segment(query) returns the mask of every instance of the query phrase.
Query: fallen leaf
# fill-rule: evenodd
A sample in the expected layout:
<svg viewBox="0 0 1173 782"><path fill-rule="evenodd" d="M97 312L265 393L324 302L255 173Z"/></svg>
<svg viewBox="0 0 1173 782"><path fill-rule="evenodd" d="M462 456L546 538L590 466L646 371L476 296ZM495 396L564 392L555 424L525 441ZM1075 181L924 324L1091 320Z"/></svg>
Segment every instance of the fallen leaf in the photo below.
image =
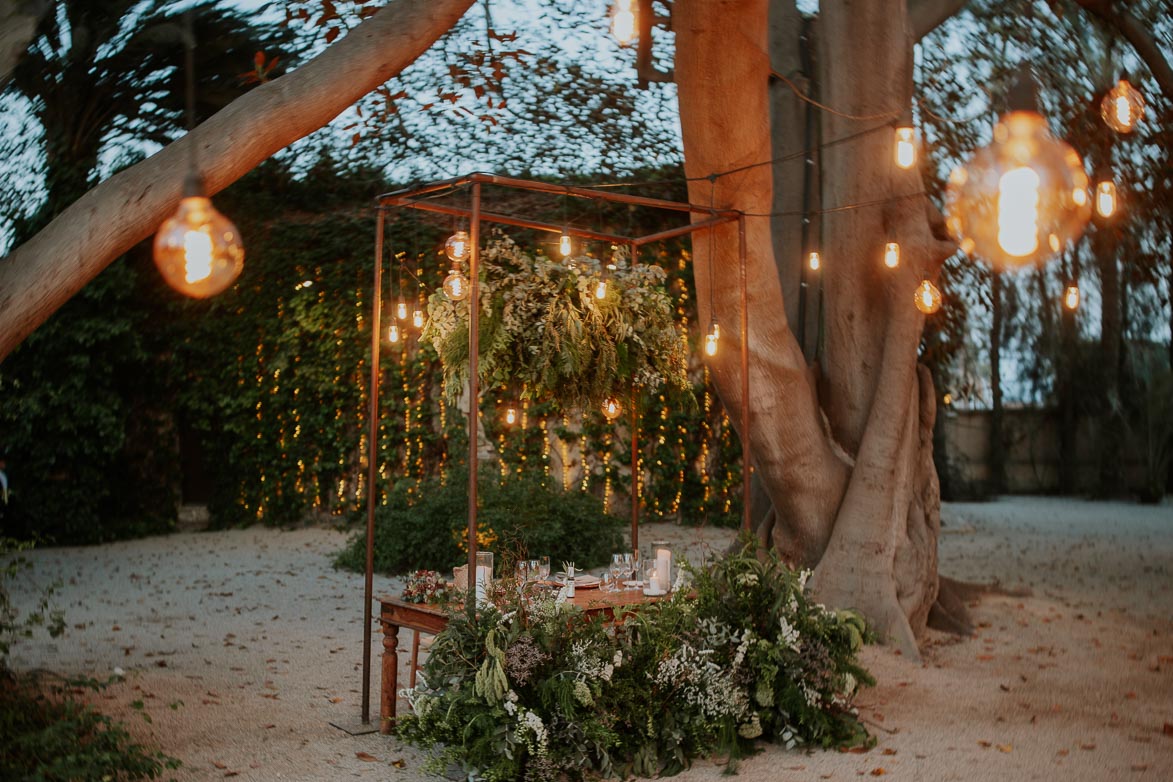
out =
<svg viewBox="0 0 1173 782"><path fill-rule="evenodd" d="M1089 751L1096 749L1096 744L1094 743L1085 744L1080 742L1080 749Z"/></svg>
<svg viewBox="0 0 1173 782"><path fill-rule="evenodd" d="M274 724L268 724L262 727L265 729L272 729L276 727L276 725Z"/></svg>
<svg viewBox="0 0 1173 782"><path fill-rule="evenodd" d="M1130 769L1135 772L1141 772L1145 771L1149 768L1148 764L1133 764Z"/></svg>
<svg viewBox="0 0 1173 782"><path fill-rule="evenodd" d="M870 772L870 776L881 776L887 773L885 769L881 767L877 767Z"/></svg>
<svg viewBox="0 0 1173 782"><path fill-rule="evenodd" d="M890 748L883 749L881 754L888 756L897 754L897 750Z"/></svg>
<svg viewBox="0 0 1173 782"><path fill-rule="evenodd" d="M222 770L227 769L227 764L217 761L213 761L213 765L218 769Z"/></svg>
<svg viewBox="0 0 1173 782"><path fill-rule="evenodd" d="M337 704L343 702L344 698L340 696L336 696L338 697L333 697L329 699L329 702Z"/></svg>
<svg viewBox="0 0 1173 782"><path fill-rule="evenodd" d="M984 748L989 748L992 746L992 742L984 740L979 740L977 743Z"/></svg>
<svg viewBox="0 0 1173 782"><path fill-rule="evenodd" d="M390 765L400 769L405 768L406 762L402 759L395 759L397 760L391 761Z"/></svg>
<svg viewBox="0 0 1173 782"><path fill-rule="evenodd" d="M1004 753L1008 753L1012 752L1013 748L1011 744L1000 744L996 746L998 750Z"/></svg>
<svg viewBox="0 0 1173 782"><path fill-rule="evenodd" d="M226 771L223 775L225 778L238 776L240 772L232 770L234 771Z"/></svg>
<svg viewBox="0 0 1173 782"><path fill-rule="evenodd" d="M356 753L356 758L366 762L378 762L378 759L374 756L368 753L360 751Z"/></svg>

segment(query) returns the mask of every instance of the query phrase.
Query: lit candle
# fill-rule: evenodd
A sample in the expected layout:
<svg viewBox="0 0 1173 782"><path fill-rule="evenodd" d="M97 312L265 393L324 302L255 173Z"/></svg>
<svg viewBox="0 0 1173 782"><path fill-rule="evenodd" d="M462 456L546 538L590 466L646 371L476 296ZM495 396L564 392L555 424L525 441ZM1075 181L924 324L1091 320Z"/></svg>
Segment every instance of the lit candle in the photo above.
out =
<svg viewBox="0 0 1173 782"><path fill-rule="evenodd" d="M670 589L671 585L670 577L671 573L671 550L665 546L661 547L657 547L655 551L655 559L656 563L655 572L655 585L658 592L666 592Z"/></svg>

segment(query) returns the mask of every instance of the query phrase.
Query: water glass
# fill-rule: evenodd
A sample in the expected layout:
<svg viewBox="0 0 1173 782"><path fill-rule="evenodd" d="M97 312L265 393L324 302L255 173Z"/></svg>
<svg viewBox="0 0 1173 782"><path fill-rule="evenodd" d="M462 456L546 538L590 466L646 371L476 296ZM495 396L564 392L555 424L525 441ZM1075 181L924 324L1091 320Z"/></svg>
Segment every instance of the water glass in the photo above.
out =
<svg viewBox="0 0 1173 782"><path fill-rule="evenodd" d="M622 579L626 575L627 571L624 561L624 555L620 553L614 553L612 557L609 570L610 570L612 588L611 591L620 591Z"/></svg>
<svg viewBox="0 0 1173 782"><path fill-rule="evenodd" d="M542 580L548 580L550 573L550 556L541 556L538 561L538 577Z"/></svg>

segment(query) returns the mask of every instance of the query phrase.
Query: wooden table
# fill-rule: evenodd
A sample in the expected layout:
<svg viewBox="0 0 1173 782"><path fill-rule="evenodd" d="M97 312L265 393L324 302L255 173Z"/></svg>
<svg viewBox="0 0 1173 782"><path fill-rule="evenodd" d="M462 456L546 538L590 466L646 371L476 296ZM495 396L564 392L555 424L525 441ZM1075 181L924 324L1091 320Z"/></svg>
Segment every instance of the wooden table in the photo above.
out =
<svg viewBox="0 0 1173 782"><path fill-rule="evenodd" d="M436 635L446 627L448 621L445 607L407 602L398 597L385 595L376 597L380 605L379 619L383 632L383 651L381 665L380 732L386 735L392 731L397 711L399 630L405 628L413 631L409 687L415 687L420 633ZM578 589L574 598L567 601L587 614L604 613L610 615L618 608L653 602L663 598L658 596L647 596L637 589L617 592L606 592L599 589Z"/></svg>

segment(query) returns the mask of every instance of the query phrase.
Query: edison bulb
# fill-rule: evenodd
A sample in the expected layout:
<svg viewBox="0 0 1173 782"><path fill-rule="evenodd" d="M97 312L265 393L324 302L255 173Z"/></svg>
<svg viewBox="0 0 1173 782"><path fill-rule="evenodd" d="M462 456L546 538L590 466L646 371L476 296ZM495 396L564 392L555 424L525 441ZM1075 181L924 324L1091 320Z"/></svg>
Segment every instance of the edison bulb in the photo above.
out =
<svg viewBox="0 0 1173 782"><path fill-rule="evenodd" d="M709 356L715 356L718 351L719 335L715 329L705 336L704 352Z"/></svg>
<svg viewBox="0 0 1173 782"><path fill-rule="evenodd" d="M821 264L820 254L816 251L809 252L808 261L808 266L811 271L819 271Z"/></svg>
<svg viewBox="0 0 1173 782"><path fill-rule="evenodd" d="M942 297L939 289L928 280L922 280L915 292L915 302L918 309L925 314L932 314L938 311L941 306Z"/></svg>
<svg viewBox="0 0 1173 782"><path fill-rule="evenodd" d="M516 408L512 407L507 407L504 416L504 420L506 424L511 426L516 423L518 417Z"/></svg>
<svg viewBox="0 0 1173 782"><path fill-rule="evenodd" d="M899 265L900 251L899 243L894 242L889 242L885 244L884 261L886 267L894 269Z"/></svg>
<svg viewBox="0 0 1173 782"><path fill-rule="evenodd" d="M895 157L896 165L903 169L911 169L916 163L916 153L914 131L912 127L896 127L895 132Z"/></svg>
<svg viewBox="0 0 1173 782"><path fill-rule="evenodd" d="M461 230L450 236L445 245L445 252L448 258L455 262L463 261L468 258L470 250L470 238L467 232Z"/></svg>
<svg viewBox="0 0 1173 782"><path fill-rule="evenodd" d="M395 344L400 342L401 335L399 326L396 324L392 324L388 330L388 339L390 343Z"/></svg>
<svg viewBox="0 0 1173 782"><path fill-rule="evenodd" d="M997 268L1013 268L1043 261L1062 250L1063 246L1080 236L1090 216L1089 180L1076 150L1051 136L1042 116L1033 111L1014 111L1004 116L995 127L993 142L974 153L967 163L951 172L946 193L946 226L967 255L983 257Z"/></svg>
<svg viewBox="0 0 1173 782"><path fill-rule="evenodd" d="M406 320L408 316L408 312L406 302L401 300L397 303L396 316L399 320Z"/></svg>
<svg viewBox="0 0 1173 782"><path fill-rule="evenodd" d="M167 284L182 294L195 298L206 298L221 292L233 284L243 270L244 252L239 233L233 224L212 206L210 199L201 195L188 195L181 200L175 214L163 222L155 237L153 252L155 263Z"/></svg>
<svg viewBox="0 0 1173 782"><path fill-rule="evenodd" d="M1069 283L1065 290L1063 302L1066 308L1071 311L1078 309L1080 302L1080 291L1078 287L1075 283Z"/></svg>
<svg viewBox="0 0 1173 782"><path fill-rule="evenodd" d="M948 406L952 405L953 401L953 397L951 393L946 392L943 396L942 400L944 405Z"/></svg>
<svg viewBox="0 0 1173 782"><path fill-rule="evenodd" d="M1106 94L1101 103L1101 115L1107 125L1119 133L1131 133L1137 124L1143 118L1145 107L1145 102L1141 93L1132 86L1126 78L1122 77L1112 89Z"/></svg>
<svg viewBox="0 0 1173 782"><path fill-rule="evenodd" d="M604 402L602 408L603 414L608 421L613 421L619 417L623 412L623 408L620 402L614 397L608 397Z"/></svg>
<svg viewBox="0 0 1173 782"><path fill-rule="evenodd" d="M413 326L418 329L423 327L425 322L425 313L420 309L414 310L412 318Z"/></svg>
<svg viewBox="0 0 1173 782"><path fill-rule="evenodd" d="M1095 205L1097 214L1101 217L1106 218L1111 216L1116 211L1116 188L1113 182L1109 181L1102 181L1097 184L1096 191L1096 201Z"/></svg>
<svg viewBox="0 0 1173 782"><path fill-rule="evenodd" d="M450 301L463 301L469 294L469 284L467 279L463 275L459 269L453 267L443 282L442 286L445 294Z"/></svg>
<svg viewBox="0 0 1173 782"><path fill-rule="evenodd" d="M634 38L636 25L634 10L632 6L633 0L617 0L612 20L611 31L621 45L627 46Z"/></svg>
<svg viewBox="0 0 1173 782"><path fill-rule="evenodd" d="M597 282L595 290L595 297L598 299L605 299L607 294L607 281L602 279Z"/></svg>
<svg viewBox="0 0 1173 782"><path fill-rule="evenodd" d="M573 248L571 237L568 234L564 233L560 236L559 243L559 251L563 258L567 258L572 254Z"/></svg>

